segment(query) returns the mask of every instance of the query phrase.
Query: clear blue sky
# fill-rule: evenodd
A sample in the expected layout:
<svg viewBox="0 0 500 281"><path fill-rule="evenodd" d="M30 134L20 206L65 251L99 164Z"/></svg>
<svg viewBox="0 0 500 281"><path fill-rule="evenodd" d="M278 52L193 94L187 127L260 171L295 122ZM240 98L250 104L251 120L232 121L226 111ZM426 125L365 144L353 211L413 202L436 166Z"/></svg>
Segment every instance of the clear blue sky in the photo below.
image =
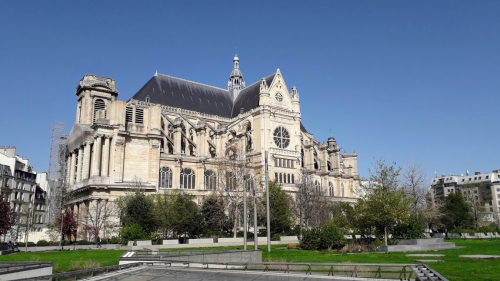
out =
<svg viewBox="0 0 500 281"><path fill-rule="evenodd" d="M289 87L297 85L300 95L303 123L318 141L326 141L331 129L340 146L350 152L357 149L360 176L368 176L367 169L377 157L404 166L409 162L421 163L431 178L435 172L462 174L467 170L484 172L499 169L500 41L500 1L175 1L0 1L0 146L15 145L19 154L28 158L37 171L48 171L52 121L66 121L68 133L75 120L76 110L75 88L84 74L95 74L116 79L121 100L128 100L157 72L224 88L232 68L232 58L237 47L242 72L246 81L250 84L280 68Z"/></svg>

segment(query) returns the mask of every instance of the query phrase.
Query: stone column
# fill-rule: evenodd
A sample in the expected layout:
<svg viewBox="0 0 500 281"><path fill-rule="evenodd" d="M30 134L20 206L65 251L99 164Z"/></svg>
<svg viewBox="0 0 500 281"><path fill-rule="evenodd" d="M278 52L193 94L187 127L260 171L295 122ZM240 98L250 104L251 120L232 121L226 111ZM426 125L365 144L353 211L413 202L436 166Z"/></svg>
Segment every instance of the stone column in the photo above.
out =
<svg viewBox="0 0 500 281"><path fill-rule="evenodd" d="M85 144L83 152L83 163L82 176L82 180L85 180L89 178L90 164L91 144L93 142L87 141Z"/></svg>
<svg viewBox="0 0 500 281"><path fill-rule="evenodd" d="M174 125L174 154L180 155L181 153L181 145L182 133L181 135L182 129L182 121L177 119L174 122L173 127Z"/></svg>
<svg viewBox="0 0 500 281"><path fill-rule="evenodd" d="M207 147L206 132L206 128L204 127L197 130L197 142L196 140L198 156L201 157L206 157L207 155Z"/></svg>
<svg viewBox="0 0 500 281"><path fill-rule="evenodd" d="M102 143L102 136L98 134L99 135L95 135L96 141L95 139L94 146L94 152L93 171L93 176L100 176L101 157Z"/></svg>
<svg viewBox="0 0 500 281"><path fill-rule="evenodd" d="M76 179L76 183L78 183L81 181L82 177L83 158L83 148L81 145L78 150L78 154L77 169Z"/></svg>
<svg viewBox="0 0 500 281"><path fill-rule="evenodd" d="M70 173L69 185L71 186L72 185L75 183L75 173L76 157L75 152L72 152L71 155Z"/></svg>
<svg viewBox="0 0 500 281"><path fill-rule="evenodd" d="M66 166L67 164L66 171L66 183L69 184L70 176L71 159L71 154L69 154L66 158Z"/></svg>
<svg viewBox="0 0 500 281"><path fill-rule="evenodd" d="M104 143L103 150L102 159L101 176L109 176L109 165L110 145L110 136L104 136Z"/></svg>

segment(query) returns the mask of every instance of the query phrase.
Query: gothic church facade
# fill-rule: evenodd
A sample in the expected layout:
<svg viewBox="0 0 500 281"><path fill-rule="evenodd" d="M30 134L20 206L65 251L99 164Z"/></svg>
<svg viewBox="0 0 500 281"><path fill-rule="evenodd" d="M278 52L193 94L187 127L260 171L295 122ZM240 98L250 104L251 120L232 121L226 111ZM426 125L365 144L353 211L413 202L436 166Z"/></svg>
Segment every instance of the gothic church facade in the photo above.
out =
<svg viewBox="0 0 500 281"><path fill-rule="evenodd" d="M217 160L226 156L230 147L239 144L247 164L264 172L265 152L268 152L269 179L281 183L286 192L296 192L296 185L303 175L308 175L317 187L333 200L354 202L357 195L355 191L358 185L357 154L342 153L335 139L331 136L325 143L315 140L302 124L299 95L296 87L288 88L279 69L274 73L246 87L239 65L239 59L236 55L233 60L234 67L230 75L227 90L157 73L128 101L119 100L115 80L94 75L84 75L76 89L77 103L76 121L66 142L66 180L76 212L87 209L97 200L113 200L124 195L131 186L139 186L149 193L158 193L164 190L179 190L193 194L200 203L204 196L217 189L216 170Z"/></svg>

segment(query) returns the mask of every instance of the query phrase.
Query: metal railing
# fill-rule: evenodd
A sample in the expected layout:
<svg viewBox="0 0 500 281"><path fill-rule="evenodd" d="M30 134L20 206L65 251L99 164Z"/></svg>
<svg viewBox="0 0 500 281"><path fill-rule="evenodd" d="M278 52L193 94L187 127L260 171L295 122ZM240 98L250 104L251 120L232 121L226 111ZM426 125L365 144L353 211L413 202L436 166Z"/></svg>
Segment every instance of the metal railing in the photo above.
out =
<svg viewBox="0 0 500 281"><path fill-rule="evenodd" d="M27 281L44 280L55 281L76 280L104 274L115 271L128 269L141 267L146 264L142 262L137 262L139 263L134 263L121 265L117 265L90 269L74 271L72 271L50 275L36 277L23 279L18 280Z"/></svg>
<svg viewBox="0 0 500 281"><path fill-rule="evenodd" d="M52 267L54 263L50 262L1 262L0 265L0 275L15 272L27 270L31 270L48 267Z"/></svg>
<svg viewBox="0 0 500 281"><path fill-rule="evenodd" d="M160 261L140 262L128 264L75 271L33 278L23 279L21 280L53 280L51 281L75 280L99 275L114 271L143 267L149 265L190 268L202 268L207 270L214 269L268 272L294 273L319 276L340 276L361 278L407 280L437 280L446 281L448 280L424 264L375 264L353 263L292 263L287 262L283 263L277 262L247 263L233 263L229 262L225 263L209 262L210 263L179 261Z"/></svg>

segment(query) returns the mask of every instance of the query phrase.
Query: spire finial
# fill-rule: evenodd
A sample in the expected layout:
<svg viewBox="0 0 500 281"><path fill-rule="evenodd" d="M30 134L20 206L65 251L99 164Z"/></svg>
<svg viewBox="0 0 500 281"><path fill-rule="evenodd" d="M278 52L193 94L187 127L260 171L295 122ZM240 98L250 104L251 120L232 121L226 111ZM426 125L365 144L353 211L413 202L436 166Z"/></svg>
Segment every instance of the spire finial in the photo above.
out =
<svg viewBox="0 0 500 281"><path fill-rule="evenodd" d="M330 137L334 137L332 135L332 129L331 128L329 129L330 133Z"/></svg>
<svg viewBox="0 0 500 281"><path fill-rule="evenodd" d="M155 74L155 76L158 76L158 73L156 69Z"/></svg>

